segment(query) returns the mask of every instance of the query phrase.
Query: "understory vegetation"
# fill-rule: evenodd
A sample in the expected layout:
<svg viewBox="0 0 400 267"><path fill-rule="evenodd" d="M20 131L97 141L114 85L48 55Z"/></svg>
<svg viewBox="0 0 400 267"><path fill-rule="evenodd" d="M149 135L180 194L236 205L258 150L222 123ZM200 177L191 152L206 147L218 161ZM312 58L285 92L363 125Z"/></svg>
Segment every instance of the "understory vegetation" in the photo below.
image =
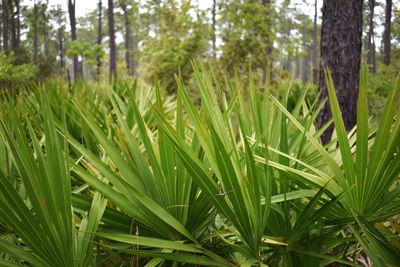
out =
<svg viewBox="0 0 400 267"><path fill-rule="evenodd" d="M399 79L393 83L377 127L371 127L368 112L367 92L371 83L366 72L362 72L357 111L357 125L350 133L346 134L330 74L326 74L333 120L319 130L313 124L324 103L308 96L307 88L288 106L291 90L290 85L278 97L268 83L264 89L257 88L252 82L241 84L240 80L221 82L209 68L201 65L195 68L195 87L201 99L200 103L193 101L184 83L177 78L177 97L164 94L162 88L145 86L135 81L116 81L112 84L84 83L69 87L64 83L53 81L12 95L4 92L1 97L0 136L0 266L299 266L372 266L398 266L400 259L400 189L399 182L400 160ZM332 122L336 128L330 143L323 146L318 138Z"/></svg>

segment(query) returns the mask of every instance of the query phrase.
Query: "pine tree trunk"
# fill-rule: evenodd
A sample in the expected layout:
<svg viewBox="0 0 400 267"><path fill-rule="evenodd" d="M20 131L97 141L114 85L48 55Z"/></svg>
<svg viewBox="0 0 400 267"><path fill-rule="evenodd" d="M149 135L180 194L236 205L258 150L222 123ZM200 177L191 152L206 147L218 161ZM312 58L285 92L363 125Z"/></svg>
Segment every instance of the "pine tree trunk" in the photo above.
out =
<svg viewBox="0 0 400 267"><path fill-rule="evenodd" d="M2 41L3 33L3 23L2 19L0 21L0 53L3 52L3 41L2 43L3 39ZM2 18L3 10L2 3L0 3L0 19L1 17Z"/></svg>
<svg viewBox="0 0 400 267"><path fill-rule="evenodd" d="M271 34L270 30L272 26L270 16L271 18L271 0L261 0L261 2L264 6L266 10L265 15L267 19L267 24L266 26L270 35L268 37L265 41L265 52L267 60L266 64L264 66L262 71L263 75L263 84L265 84L267 80L267 68L269 68L270 74L271 76L272 68L272 49Z"/></svg>
<svg viewBox="0 0 400 267"><path fill-rule="evenodd" d="M11 35L11 48L14 53L18 52L17 51L18 46L17 39L17 30L15 17L13 0L8 0L8 4L9 10L8 8L9 14L9 20Z"/></svg>
<svg viewBox="0 0 400 267"><path fill-rule="evenodd" d="M116 78L117 75L116 70L116 53L115 32L114 22L113 5L113 0L108 0L108 16L109 36L109 44L110 54L109 73L110 79L115 78Z"/></svg>
<svg viewBox="0 0 400 267"><path fill-rule="evenodd" d="M60 63L60 68L63 69L65 68L64 57L64 41L63 37L61 33L61 31L59 31L59 42L58 40L59 45L59 49Z"/></svg>
<svg viewBox="0 0 400 267"><path fill-rule="evenodd" d="M20 46L21 29L20 12L20 0L15 0L16 12L15 21L16 19L16 34L17 34L16 38L17 46L17 50Z"/></svg>
<svg viewBox="0 0 400 267"><path fill-rule="evenodd" d="M216 0L213 0L212 9L212 52L213 60L217 59L216 58L216 8L217 10L216 4Z"/></svg>
<svg viewBox="0 0 400 267"><path fill-rule="evenodd" d="M362 29L362 0L324 0L323 5L322 14L321 53L320 74L324 73L324 68L328 69L332 75L339 103L342 113L346 129L349 130L355 125L356 119L356 109L360 69L361 53L362 41L361 43ZM318 121L320 127L331 118L331 113L328 105L326 105L320 114ZM320 75L319 84L322 98L327 97L327 89L324 75ZM332 127L326 131L322 137L322 141L326 144L329 140L333 129Z"/></svg>
<svg viewBox="0 0 400 267"><path fill-rule="evenodd" d="M76 41L77 39L76 25L75 6L75 0L68 0L68 10L70 23L71 33L71 41ZM73 60L73 66L74 80L77 80L82 78L81 67L80 69L79 64L78 57L74 57Z"/></svg>
<svg viewBox="0 0 400 267"><path fill-rule="evenodd" d="M36 1L34 1L33 14L33 28L34 33L33 40L33 62L36 66L38 62L38 27L37 23L38 19L38 9Z"/></svg>
<svg viewBox="0 0 400 267"><path fill-rule="evenodd" d="M318 61L318 32L317 28L318 8L318 0L315 0L314 9L314 17L312 37L312 71L313 81L316 85L318 82L318 68L319 70Z"/></svg>
<svg viewBox="0 0 400 267"><path fill-rule="evenodd" d="M60 67L62 71L64 71L65 65L64 57L65 59L64 52L65 32L65 27L63 24L63 17L62 12L61 5L58 5L57 8L57 15L56 20L58 25L57 34L58 50L58 54L60 61Z"/></svg>
<svg viewBox="0 0 400 267"><path fill-rule="evenodd" d="M9 34L8 17L8 5L7 1L2 0L2 15L3 33L3 49L6 54L8 54L9 50L9 45L8 47L9 41L9 37L8 32Z"/></svg>
<svg viewBox="0 0 400 267"><path fill-rule="evenodd" d="M103 1L99 0L98 7L98 25L97 40L97 44L100 45L102 44L103 33L102 32L102 2ZM101 59L100 55L97 55L96 58L97 65L96 69L97 79L99 79L101 74Z"/></svg>
<svg viewBox="0 0 400 267"><path fill-rule="evenodd" d="M375 0L368 0L369 14L369 27L367 36L368 42L368 53L367 62L369 66L371 74L372 73L376 73L375 49L374 32L374 24L373 22L375 5Z"/></svg>
<svg viewBox="0 0 400 267"><path fill-rule="evenodd" d="M124 2L121 6L122 9L124 14L125 40L125 59L128 72L128 75L133 76L134 76L135 72L135 69L132 58L132 47L131 32L131 28L129 16L129 12L125 3Z"/></svg>
<svg viewBox="0 0 400 267"><path fill-rule="evenodd" d="M48 57L49 55L49 36L47 26L47 19L46 10L47 6L43 6L42 13L42 25L43 39L44 51L45 57Z"/></svg>
<svg viewBox="0 0 400 267"><path fill-rule="evenodd" d="M310 72L310 63L309 65L310 56L308 55L303 55L302 58L302 62L301 67L302 65L301 80L304 82L308 82L310 78L309 76ZM308 49L308 47L305 47L305 49Z"/></svg>
<svg viewBox="0 0 400 267"><path fill-rule="evenodd" d="M385 65L389 65L391 60L391 26L392 6L392 0L386 0L385 17L384 31L382 39L383 45L383 62Z"/></svg>

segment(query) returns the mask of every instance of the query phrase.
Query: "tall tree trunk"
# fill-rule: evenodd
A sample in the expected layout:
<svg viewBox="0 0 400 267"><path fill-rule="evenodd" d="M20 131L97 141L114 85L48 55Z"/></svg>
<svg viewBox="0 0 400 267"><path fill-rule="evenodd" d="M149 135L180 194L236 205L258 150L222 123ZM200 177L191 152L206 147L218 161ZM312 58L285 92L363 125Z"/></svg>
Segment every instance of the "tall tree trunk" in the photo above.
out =
<svg viewBox="0 0 400 267"><path fill-rule="evenodd" d="M56 15L56 19L58 26L57 32L58 46L58 54L60 62L60 68L63 72L64 71L65 65L64 57L65 59L64 53L65 33L65 27L63 23L63 12L60 4L59 6L58 4L57 9Z"/></svg>
<svg viewBox="0 0 400 267"><path fill-rule="evenodd" d="M369 66L371 74L372 73L376 73L375 49L374 30L374 24L373 22L375 5L375 0L368 0L369 12L369 27L367 36L368 42L368 53L367 62Z"/></svg>
<svg viewBox="0 0 400 267"><path fill-rule="evenodd" d="M343 116L345 126L348 131L355 125L356 119L356 109L358 90L360 69L362 40L362 0L324 0L322 11L321 56L320 70L322 74L325 67L331 72L339 103ZM317 121L320 127L329 120L331 116L331 112L328 105L325 105ZM327 96L327 88L324 75L320 74L319 85L323 99ZM331 127L322 135L322 140L325 144L329 141L333 128Z"/></svg>
<svg viewBox="0 0 400 267"><path fill-rule="evenodd" d="M17 40L17 47L18 49L20 45L21 35L21 29L20 12L20 0L15 0L16 12L16 17L15 15L16 22Z"/></svg>
<svg viewBox="0 0 400 267"><path fill-rule="evenodd" d="M392 6L392 0L386 0L385 17L384 31L382 39L383 45L383 62L385 65L389 65L391 60L391 26Z"/></svg>
<svg viewBox="0 0 400 267"><path fill-rule="evenodd" d="M301 69L302 67L300 61L300 55L297 55L295 58L295 73L294 77L297 79L301 79L301 75L302 69Z"/></svg>
<svg viewBox="0 0 400 267"><path fill-rule="evenodd" d="M33 62L36 66L38 63L38 22L37 24L38 18L38 7L36 1L34 1L33 14L33 29L34 33L33 40Z"/></svg>
<svg viewBox="0 0 400 267"><path fill-rule="evenodd" d="M75 0L68 0L68 10L70 23L71 31L71 41L76 41L77 39L76 25L75 6ZM73 66L74 80L77 80L82 78L81 67L80 69L79 64L78 57L74 57L73 60Z"/></svg>
<svg viewBox="0 0 400 267"><path fill-rule="evenodd" d="M313 24L312 43L312 71L313 81L316 85L318 82L318 68L319 70L318 61L318 32L317 28L318 10L318 0L315 0L314 7L314 20Z"/></svg>
<svg viewBox="0 0 400 267"><path fill-rule="evenodd" d="M302 74L302 81L305 82L311 81L310 80L310 54L306 54L308 55L303 55L303 60L302 67L303 65ZM309 49L308 47L305 49Z"/></svg>
<svg viewBox="0 0 400 267"><path fill-rule="evenodd" d="M292 53L288 51L288 55L286 56L284 60L283 69L289 72L291 72L293 68L292 67L293 60L292 57L293 57ZM289 38L286 40L289 41Z"/></svg>
<svg viewBox="0 0 400 267"><path fill-rule="evenodd" d="M0 53L3 52L3 44L2 40L3 34L3 20L1 19L0 22ZM0 19L1 17L2 18L3 10L2 3L0 3Z"/></svg>
<svg viewBox="0 0 400 267"><path fill-rule="evenodd" d="M116 51L115 34L114 19L113 4L113 0L108 0L108 16L109 36L109 42L110 56L109 69L109 73L110 79L114 78L117 76L116 69Z"/></svg>
<svg viewBox="0 0 400 267"><path fill-rule="evenodd" d="M213 0L212 9L212 52L213 60L217 59L216 58L216 10L217 12L216 0Z"/></svg>
<svg viewBox="0 0 400 267"><path fill-rule="evenodd" d="M100 45L102 44L103 33L102 32L102 2L103 1L99 0L98 5L98 25L97 40L97 44ZM101 78L100 77L101 71L101 59L100 55L97 55L96 58L97 65L96 67L96 71L97 79Z"/></svg>
<svg viewBox="0 0 400 267"><path fill-rule="evenodd" d="M8 25L8 8L7 1L2 0L2 27L3 33L2 31L3 46L3 50L7 55L9 50L8 45L9 41L8 32L9 32Z"/></svg>
<svg viewBox="0 0 400 267"><path fill-rule="evenodd" d="M306 34L309 33L310 33L308 29L303 29L302 38L302 45L303 49L302 62L301 67L302 65L301 72L301 77L300 77L303 82L305 82L309 81L310 67L310 61L309 63L310 57L310 53L307 51L310 51L310 45L307 44L307 39L309 35Z"/></svg>
<svg viewBox="0 0 400 267"><path fill-rule="evenodd" d="M42 4L42 25L43 39L44 51L45 57L48 57L49 55L49 36L47 24L47 16L46 14L47 4L46 2L43 6Z"/></svg>
<svg viewBox="0 0 400 267"><path fill-rule="evenodd" d="M8 4L9 10L8 8L9 14L9 19L11 35L11 48L14 53L18 52L17 51L18 46L17 39L17 30L15 17L14 6L13 0L8 0Z"/></svg>
<svg viewBox="0 0 400 267"><path fill-rule="evenodd" d="M125 40L125 59L127 67L128 73L128 75L133 76L134 76L135 72L132 55L132 47L131 32L131 28L129 16L129 11L127 8L126 2L121 5L121 9L122 9L124 14Z"/></svg>
<svg viewBox="0 0 400 267"><path fill-rule="evenodd" d="M59 50L60 64L60 68L63 69L65 68L64 55L64 38L60 30L59 31L58 36L59 40L58 42L59 46Z"/></svg>
<svg viewBox="0 0 400 267"><path fill-rule="evenodd" d="M266 24L267 30L269 34L265 41L265 52L267 60L266 64L263 67L263 71L262 69L263 76L262 80L264 85L267 79L267 69L269 69L271 75L272 67L272 51L271 30L272 26L271 19L271 8L272 10L271 3L272 5L271 0L261 0L261 2L264 6L266 11L265 12L266 19L267 23Z"/></svg>

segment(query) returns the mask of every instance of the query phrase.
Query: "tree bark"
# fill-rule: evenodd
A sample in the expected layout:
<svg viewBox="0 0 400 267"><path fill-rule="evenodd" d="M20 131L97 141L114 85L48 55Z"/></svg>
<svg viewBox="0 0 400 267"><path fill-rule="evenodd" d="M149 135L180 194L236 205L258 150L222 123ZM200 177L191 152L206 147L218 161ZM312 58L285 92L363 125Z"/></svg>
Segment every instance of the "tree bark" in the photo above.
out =
<svg viewBox="0 0 400 267"><path fill-rule="evenodd" d="M300 77L303 82L308 82L310 78L309 76L310 74L310 53L307 51L310 51L312 49L308 43L307 44L307 39L310 33L308 29L303 29L302 38L303 44L302 42L303 51L301 69Z"/></svg>
<svg viewBox="0 0 400 267"><path fill-rule="evenodd" d="M15 0L16 12L15 21L16 19L16 35L17 47L18 49L20 45L21 29L20 12L20 0Z"/></svg>
<svg viewBox="0 0 400 267"><path fill-rule="evenodd" d="M124 4L121 4L121 9L123 10L124 16L124 20L125 26L124 24L125 30L125 59L128 72L128 75L133 76L134 76L135 72L135 67L133 63L132 52L132 51L131 28L129 16L129 12L126 3L122 3Z"/></svg>
<svg viewBox="0 0 400 267"><path fill-rule="evenodd" d="M312 71L313 81L316 85L318 82L318 34L317 26L318 12L318 0L315 0L314 9L314 21L313 25L312 42Z"/></svg>
<svg viewBox="0 0 400 267"><path fill-rule="evenodd" d="M116 70L116 53L115 32L114 22L113 5L113 0L108 0L108 17L109 37L109 44L110 54L109 71L109 75L110 79L115 78L116 78L117 75Z"/></svg>
<svg viewBox="0 0 400 267"><path fill-rule="evenodd" d="M14 53L16 53L18 48L17 35L16 19L15 18L14 5L13 0L8 0L9 21L11 34L11 48Z"/></svg>
<svg viewBox="0 0 400 267"><path fill-rule="evenodd" d="M64 39L60 31L59 33L59 48L60 64L60 68L63 69L65 68L64 57Z"/></svg>
<svg viewBox="0 0 400 267"><path fill-rule="evenodd" d="M43 39L44 51L45 57L48 57L49 55L49 37L47 23L47 17L46 12L47 4L44 4L42 7L42 23Z"/></svg>
<svg viewBox="0 0 400 267"><path fill-rule="evenodd" d="M64 70L65 66L65 64L64 57L65 59L64 52L65 32L65 27L63 24L63 12L61 8L61 5L58 5L57 10L57 18L58 28L57 32L58 44L58 54L60 58L60 66L61 70Z"/></svg>
<svg viewBox="0 0 400 267"><path fill-rule="evenodd" d="M358 90L360 69L362 40L362 0L324 0L322 11L321 55L320 70L320 74L324 73L324 68L326 68L331 72L343 118L346 129L349 130L355 125L356 119L356 109ZM318 123L320 127L331 118L331 112L328 104L325 106L318 118ZM322 98L327 97L327 88L324 75L320 75L319 84ZM333 128L331 127L322 135L322 142L327 143L330 139Z"/></svg>
<svg viewBox="0 0 400 267"><path fill-rule="evenodd" d="M102 30L102 2L103 1L99 0L98 7L98 25L97 40L97 44L100 45L102 44L103 35ZM101 78L100 77L101 71L101 59L100 55L97 55L96 58L97 65L96 68L97 79Z"/></svg>
<svg viewBox="0 0 400 267"><path fill-rule="evenodd" d="M38 27L37 23L38 19L38 9L36 1L34 1L33 14L33 29L34 33L33 40L33 62L36 66L38 62Z"/></svg>
<svg viewBox="0 0 400 267"><path fill-rule="evenodd" d="M8 16L9 10L7 1L2 0L2 15L3 33L3 49L6 54L8 54L9 50L9 34L8 36L9 31L8 20Z"/></svg>
<svg viewBox="0 0 400 267"><path fill-rule="evenodd" d="M3 39L2 41L3 33L3 20L1 19L0 22L0 53L3 52ZM0 19L1 17L2 18L3 10L2 3L0 3Z"/></svg>
<svg viewBox="0 0 400 267"><path fill-rule="evenodd" d="M68 0L68 10L70 23L71 31L71 41L76 41L77 39L76 25L75 6L75 0ZM78 57L74 57L73 60L73 66L74 80L77 80L82 78L81 67L80 69L79 64Z"/></svg>
<svg viewBox="0 0 400 267"><path fill-rule="evenodd" d="M216 0L213 0L212 9L212 52L213 60L217 59L216 58L216 8L217 10L216 4Z"/></svg>
<svg viewBox="0 0 400 267"><path fill-rule="evenodd" d="M392 6L392 0L386 0L385 17L384 31L382 39L383 45L383 62L386 66L390 64L391 58L391 26Z"/></svg>
<svg viewBox="0 0 400 267"><path fill-rule="evenodd" d="M261 0L261 2L264 6L266 10L265 14L267 23L266 22L266 26L268 30L269 36L266 38L265 43L265 52L267 60L267 61L262 71L263 75L263 82L264 86L267 80L267 69L269 69L271 76L272 66L272 44L270 30L272 28L271 17L271 0Z"/></svg>
<svg viewBox="0 0 400 267"><path fill-rule="evenodd" d="M373 23L375 4L376 6L375 0L368 0L369 14L369 27L367 36L368 42L368 52L367 63L369 67L371 73L376 73L376 69L375 50L374 29L374 23Z"/></svg>

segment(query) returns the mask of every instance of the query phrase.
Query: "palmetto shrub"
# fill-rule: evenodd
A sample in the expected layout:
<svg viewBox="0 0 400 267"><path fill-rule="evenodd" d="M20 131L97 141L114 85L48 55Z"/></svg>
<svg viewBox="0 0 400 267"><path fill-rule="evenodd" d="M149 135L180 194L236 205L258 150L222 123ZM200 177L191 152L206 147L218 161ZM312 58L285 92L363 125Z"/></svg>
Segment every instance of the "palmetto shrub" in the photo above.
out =
<svg viewBox="0 0 400 267"><path fill-rule="evenodd" d="M358 106L357 126L349 133L345 132L334 90L331 76L326 74L333 120L320 129L315 129L314 122L324 103L306 101L307 88L300 96L289 113L287 106L290 88L278 99L271 95L270 87L260 90L250 82L245 88L239 81L220 84L212 71L203 66L195 66L195 76L201 101L200 107L193 103L184 84L177 79L178 92L176 97L163 96L159 87L150 88L127 82L117 82L113 85L82 85L71 90L57 83L19 93L17 97L2 96L0 123L0 265L9 266L175 266L180 265L239 266L316 266L334 263L357 266L370 259L377 266L396 266L399 261L399 233L398 229L400 157L399 153L400 123L398 119L399 81L394 84L378 129L369 129L366 92L368 85L366 74L362 74ZM323 147L318 138L330 123L334 123L336 129L331 142Z"/></svg>

